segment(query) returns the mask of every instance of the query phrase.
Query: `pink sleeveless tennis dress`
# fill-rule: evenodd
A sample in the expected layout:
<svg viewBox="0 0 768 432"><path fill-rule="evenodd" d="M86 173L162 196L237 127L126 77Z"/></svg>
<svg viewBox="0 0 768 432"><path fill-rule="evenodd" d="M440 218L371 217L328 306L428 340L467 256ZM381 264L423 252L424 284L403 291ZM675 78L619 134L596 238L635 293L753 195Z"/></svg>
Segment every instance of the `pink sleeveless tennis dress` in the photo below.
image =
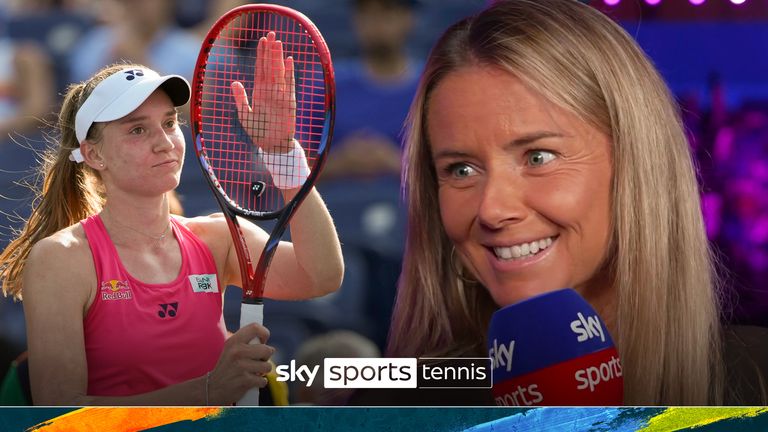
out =
<svg viewBox="0 0 768 432"><path fill-rule="evenodd" d="M222 294L217 278L216 266L209 249L202 241L184 226L171 217L171 226L182 253L181 271L173 282L162 284L148 284L135 279L126 271L100 217L96 215L81 221L93 256L97 279L97 294L84 319L85 346L88 370L88 396L124 396L145 393L200 376L213 369L223 348L226 337L226 330L222 313Z"/></svg>

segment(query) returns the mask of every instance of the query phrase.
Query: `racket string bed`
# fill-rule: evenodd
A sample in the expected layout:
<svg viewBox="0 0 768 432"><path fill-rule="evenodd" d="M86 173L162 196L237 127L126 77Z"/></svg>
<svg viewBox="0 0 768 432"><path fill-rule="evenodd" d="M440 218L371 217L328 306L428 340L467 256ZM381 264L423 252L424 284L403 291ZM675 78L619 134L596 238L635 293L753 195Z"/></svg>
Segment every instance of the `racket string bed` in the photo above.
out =
<svg viewBox="0 0 768 432"><path fill-rule="evenodd" d="M258 60L255 41L273 31L281 42L285 56L293 57L296 94L295 138L303 148L310 168L315 164L323 131L323 118L326 112L324 93L326 88L321 60L314 43L301 24L274 13L258 12L245 14L222 29L214 40L205 73L206 97L201 114L203 142L217 145L204 145L210 166L227 196L241 208L261 212L275 211L284 205L280 190L275 187L263 159L257 150L258 144L252 142L246 128L258 129L272 125L279 127L290 121L273 113L260 124L241 124L237 115L237 107L229 84L235 81L243 83L247 95L266 96L254 91L255 64ZM285 103L290 99L290 88L277 92L277 98ZM257 197L253 192L254 184L267 184ZM288 158L285 169L290 173L296 163Z"/></svg>

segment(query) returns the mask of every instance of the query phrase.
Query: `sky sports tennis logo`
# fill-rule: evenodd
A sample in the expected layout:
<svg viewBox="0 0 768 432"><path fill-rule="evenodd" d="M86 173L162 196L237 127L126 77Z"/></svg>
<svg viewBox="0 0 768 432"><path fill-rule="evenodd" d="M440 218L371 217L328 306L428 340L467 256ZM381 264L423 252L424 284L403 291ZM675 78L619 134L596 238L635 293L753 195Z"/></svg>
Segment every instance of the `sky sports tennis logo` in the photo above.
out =
<svg viewBox="0 0 768 432"><path fill-rule="evenodd" d="M277 381L302 382L308 387L321 382L325 388L492 388L491 364L491 358L325 358L322 366L297 365L294 359L288 364L276 366Z"/></svg>

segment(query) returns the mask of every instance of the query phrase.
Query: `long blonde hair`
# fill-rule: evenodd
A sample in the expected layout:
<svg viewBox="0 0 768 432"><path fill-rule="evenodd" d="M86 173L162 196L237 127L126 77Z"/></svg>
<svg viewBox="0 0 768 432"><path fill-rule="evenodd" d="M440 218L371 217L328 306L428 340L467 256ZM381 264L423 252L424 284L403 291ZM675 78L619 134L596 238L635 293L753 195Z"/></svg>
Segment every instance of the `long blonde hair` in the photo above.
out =
<svg viewBox="0 0 768 432"><path fill-rule="evenodd" d="M489 66L509 71L554 102L611 137L613 166L611 238L605 261L616 293L618 334L614 335L623 363L626 405L697 405L721 403L723 390L717 278L705 233L693 163L676 105L661 77L629 35L597 10L574 0L501 0L478 14L448 28L430 54L408 118L403 180L409 214L409 227L404 262L388 344L388 356L441 356L484 353L487 324L496 306L483 286L471 286L456 275L452 246L441 224L436 180L425 126L431 91L446 74L469 65Z"/></svg>
<svg viewBox="0 0 768 432"><path fill-rule="evenodd" d="M97 172L83 163L76 163L68 159L72 150L79 147L74 128L76 114L82 104L101 81L123 68L141 65L115 64L106 67L84 82L70 85L65 95L55 129L54 138L42 156L43 161L39 168L38 177L42 179L39 189L33 190L36 196L31 214L17 238L10 243L0 255L0 276L4 295L11 295L18 299L22 297L21 280L25 263L31 249L37 242L100 211L104 204L105 196L102 182ZM89 131L87 137L95 141L99 140L102 127L96 123Z"/></svg>

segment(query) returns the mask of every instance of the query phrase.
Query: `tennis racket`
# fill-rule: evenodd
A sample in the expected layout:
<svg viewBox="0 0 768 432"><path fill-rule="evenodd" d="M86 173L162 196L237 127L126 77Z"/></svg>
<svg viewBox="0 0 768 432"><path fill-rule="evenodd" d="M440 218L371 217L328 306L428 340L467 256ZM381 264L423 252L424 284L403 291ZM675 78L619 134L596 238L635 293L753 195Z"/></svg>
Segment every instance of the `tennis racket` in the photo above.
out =
<svg viewBox="0 0 768 432"><path fill-rule="evenodd" d="M263 322L263 294L268 268L282 236L298 206L311 190L321 170L330 145L334 120L335 88L330 52L316 26L303 14L281 5L250 4L230 10L215 23L203 42L194 73L191 118L196 154L204 175L225 215L234 243L242 277L243 291L240 325ZM237 216L253 221L276 220L255 269ZM248 391L237 405L258 406L258 387ZM299 189L290 200L284 199L282 189Z"/></svg>

